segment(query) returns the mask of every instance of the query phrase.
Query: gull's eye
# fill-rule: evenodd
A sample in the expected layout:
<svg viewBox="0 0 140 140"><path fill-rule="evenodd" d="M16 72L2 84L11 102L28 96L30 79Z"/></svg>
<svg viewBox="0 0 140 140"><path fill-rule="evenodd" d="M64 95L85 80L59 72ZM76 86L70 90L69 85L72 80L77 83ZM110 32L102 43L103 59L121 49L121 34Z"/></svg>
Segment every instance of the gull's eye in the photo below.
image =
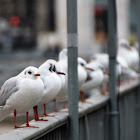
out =
<svg viewBox="0 0 140 140"><path fill-rule="evenodd" d="M28 74L32 74L31 70L30 72L29 70Z"/></svg>

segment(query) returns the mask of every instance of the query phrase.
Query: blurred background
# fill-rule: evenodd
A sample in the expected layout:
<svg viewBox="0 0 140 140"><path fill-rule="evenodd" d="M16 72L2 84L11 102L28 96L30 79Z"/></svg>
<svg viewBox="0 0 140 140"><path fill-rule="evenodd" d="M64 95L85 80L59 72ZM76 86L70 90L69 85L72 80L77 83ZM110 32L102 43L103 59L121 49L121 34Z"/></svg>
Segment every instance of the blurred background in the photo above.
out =
<svg viewBox="0 0 140 140"><path fill-rule="evenodd" d="M46 59L51 58L57 59L59 51L63 48L67 47L66 10L66 0L0 0L0 72L1 76L0 81L0 87L4 81L11 77L16 75L26 67L30 65L37 67L43 63ZM107 52L108 31L107 22L108 11L107 10L107 0L78 0L78 26L79 48L79 55L88 60L90 56L98 52ZM118 13L117 11L118 21L118 38L124 38L132 40L135 39L136 31L135 5L135 0L124 0L122 1L118 0L117 3ZM13 17L16 16L19 18L20 22L16 27L11 25L10 22L11 17Z"/></svg>

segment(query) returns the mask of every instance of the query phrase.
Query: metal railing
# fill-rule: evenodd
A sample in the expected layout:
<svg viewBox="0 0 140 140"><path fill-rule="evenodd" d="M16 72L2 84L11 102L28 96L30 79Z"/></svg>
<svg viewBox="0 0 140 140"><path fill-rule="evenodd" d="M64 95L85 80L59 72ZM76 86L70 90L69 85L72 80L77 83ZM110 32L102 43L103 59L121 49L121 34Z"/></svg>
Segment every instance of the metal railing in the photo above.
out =
<svg viewBox="0 0 140 140"><path fill-rule="evenodd" d="M87 99L90 102L92 102L92 104L83 104L79 103L79 134L80 140L109 140L109 119L110 115L109 114L109 96L103 96L100 94L96 94L98 95L94 95ZM68 138L68 113L64 112L60 112L55 114L56 117L48 117L46 118L50 121L46 122L36 122L33 120L29 123L32 125L38 126L40 128L24 128L10 131L1 135L0 134L0 139L3 140L9 139L13 140L17 139L18 140L29 140L31 139L36 140L34 139L43 140L67 140ZM137 140L136 137L136 112L137 114L136 105L137 93L138 81L133 81L130 83L120 87L119 102L119 109L120 115L119 113L120 135L120 140Z"/></svg>

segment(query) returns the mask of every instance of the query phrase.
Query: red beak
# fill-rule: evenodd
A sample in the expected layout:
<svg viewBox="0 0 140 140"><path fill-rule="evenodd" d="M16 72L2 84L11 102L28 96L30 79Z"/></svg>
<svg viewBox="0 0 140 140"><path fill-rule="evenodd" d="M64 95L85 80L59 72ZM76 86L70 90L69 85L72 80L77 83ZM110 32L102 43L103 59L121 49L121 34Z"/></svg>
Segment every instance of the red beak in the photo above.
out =
<svg viewBox="0 0 140 140"><path fill-rule="evenodd" d="M92 68L86 67L87 70L94 71Z"/></svg>
<svg viewBox="0 0 140 140"><path fill-rule="evenodd" d="M61 72L57 72L57 74L66 75L65 73Z"/></svg>
<svg viewBox="0 0 140 140"><path fill-rule="evenodd" d="M104 72L104 74L109 75L109 73L108 72Z"/></svg>
<svg viewBox="0 0 140 140"><path fill-rule="evenodd" d="M36 74L33 76L40 76L40 74Z"/></svg>

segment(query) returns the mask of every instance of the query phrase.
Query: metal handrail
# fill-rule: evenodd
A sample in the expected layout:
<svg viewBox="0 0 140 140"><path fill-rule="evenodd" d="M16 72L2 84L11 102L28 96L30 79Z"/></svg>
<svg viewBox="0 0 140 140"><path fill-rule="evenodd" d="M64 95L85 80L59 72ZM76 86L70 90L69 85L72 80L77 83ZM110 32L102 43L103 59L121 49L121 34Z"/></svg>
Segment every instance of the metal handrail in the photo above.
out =
<svg viewBox="0 0 140 140"><path fill-rule="evenodd" d="M16 139L21 140L38 139L49 133L56 130L60 127L68 124L68 113L64 112L58 112L60 113L56 113L56 117L44 117L46 120L46 118L50 121L43 123L45 122L36 122L33 120L29 122L31 123L29 124L34 125L39 127L39 129L32 128L34 129L29 128L25 128L14 130L9 131L8 133L3 133L5 134L0 135L0 139L6 139L11 138L9 139L14 140ZM110 96L103 96L100 94L96 95L94 95L87 99L88 102L92 102L92 104L85 104L79 103L80 108L79 109L79 118L80 118L87 115L91 113L99 110L103 108L108 105L109 97ZM134 81L130 83L128 87L128 85L124 85L120 87L120 96L123 97L123 95L126 95L131 92L130 91L134 89L138 86L139 82L140 81ZM54 140L52 139L54 138L50 139L48 140ZM23 126L25 126L24 124Z"/></svg>

